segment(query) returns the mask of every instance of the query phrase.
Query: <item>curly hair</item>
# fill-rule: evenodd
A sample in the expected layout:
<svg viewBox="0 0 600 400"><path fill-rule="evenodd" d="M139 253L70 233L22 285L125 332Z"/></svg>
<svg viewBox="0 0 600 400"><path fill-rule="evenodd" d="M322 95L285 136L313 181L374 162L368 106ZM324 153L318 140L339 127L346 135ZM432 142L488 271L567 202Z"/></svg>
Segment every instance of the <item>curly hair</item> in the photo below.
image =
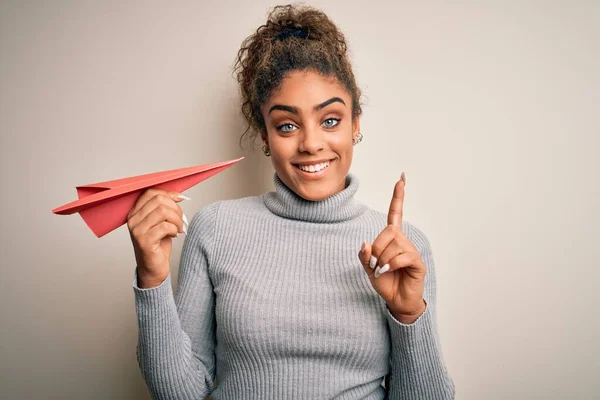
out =
<svg viewBox="0 0 600 400"><path fill-rule="evenodd" d="M335 77L352 97L352 117L358 117L362 112L360 101L361 92L356 83L349 58L345 37L335 24L320 10L308 6L296 5L275 6L268 16L266 24L262 25L251 35L244 40L238 53L234 68L240 88L242 101L241 110L247 126L240 139L240 145L245 137L254 145L256 137L262 132L266 132L265 122L260 109L274 91L279 88L285 75L293 70L311 70L326 76Z"/></svg>

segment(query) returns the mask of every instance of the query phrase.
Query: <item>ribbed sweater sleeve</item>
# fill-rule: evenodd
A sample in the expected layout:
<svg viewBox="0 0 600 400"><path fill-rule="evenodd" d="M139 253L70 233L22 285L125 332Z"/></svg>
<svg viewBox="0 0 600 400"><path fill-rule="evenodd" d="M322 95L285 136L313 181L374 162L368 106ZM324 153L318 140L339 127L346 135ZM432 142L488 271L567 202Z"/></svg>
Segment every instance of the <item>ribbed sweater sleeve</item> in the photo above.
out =
<svg viewBox="0 0 600 400"><path fill-rule="evenodd" d="M138 364L153 399L203 399L214 389L215 369L215 332L214 295L208 273L209 256L214 236L215 222L219 203L215 203L200 210L191 221L184 243L180 263L177 295L173 294L170 274L162 284L154 288L142 289L137 286L137 270L133 285L139 330L137 353Z"/></svg>
<svg viewBox="0 0 600 400"><path fill-rule="evenodd" d="M412 400L437 400L454 399L455 393L454 383L446 368L443 358L436 323L436 281L435 266L431 248L429 241L425 234L413 225L405 224L407 230L406 235L415 245L427 267L424 296L427 305L425 311L416 321L409 325L401 323L394 318L388 308L386 316L390 330L391 342L390 369L388 395L391 400L401 399Z"/></svg>

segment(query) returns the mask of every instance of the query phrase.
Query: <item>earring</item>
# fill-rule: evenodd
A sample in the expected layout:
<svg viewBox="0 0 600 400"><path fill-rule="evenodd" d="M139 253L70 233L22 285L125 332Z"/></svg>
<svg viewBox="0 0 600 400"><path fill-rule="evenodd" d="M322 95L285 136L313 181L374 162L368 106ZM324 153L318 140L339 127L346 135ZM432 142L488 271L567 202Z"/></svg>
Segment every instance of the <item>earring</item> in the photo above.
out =
<svg viewBox="0 0 600 400"><path fill-rule="evenodd" d="M361 132L359 132L359 133L355 139L353 141L353 146L357 145L358 143L362 142L363 138L363 136Z"/></svg>
<svg viewBox="0 0 600 400"><path fill-rule="evenodd" d="M265 144L264 144L262 148L262 150L265 155L265 156L269 157L271 155L269 147Z"/></svg>

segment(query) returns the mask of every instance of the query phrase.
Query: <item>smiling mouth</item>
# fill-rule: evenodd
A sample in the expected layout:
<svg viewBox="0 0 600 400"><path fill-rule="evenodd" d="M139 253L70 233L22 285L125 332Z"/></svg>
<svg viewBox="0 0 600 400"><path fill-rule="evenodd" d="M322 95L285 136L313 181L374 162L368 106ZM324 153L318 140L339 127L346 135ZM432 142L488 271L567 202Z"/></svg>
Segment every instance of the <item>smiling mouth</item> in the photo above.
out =
<svg viewBox="0 0 600 400"><path fill-rule="evenodd" d="M293 164L294 167L304 172L309 173L316 173L321 171L329 167L334 161L334 159L333 159L321 163L308 165Z"/></svg>

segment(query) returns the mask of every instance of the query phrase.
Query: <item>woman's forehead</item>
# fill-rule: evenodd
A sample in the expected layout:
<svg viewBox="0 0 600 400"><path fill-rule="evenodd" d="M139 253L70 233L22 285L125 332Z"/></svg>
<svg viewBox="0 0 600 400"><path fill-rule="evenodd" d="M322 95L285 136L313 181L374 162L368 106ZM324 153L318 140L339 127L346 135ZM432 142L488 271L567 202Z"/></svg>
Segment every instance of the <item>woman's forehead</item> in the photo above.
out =
<svg viewBox="0 0 600 400"><path fill-rule="evenodd" d="M350 95L335 77L327 76L311 71L294 71L286 75L281 84L271 95L265 105L282 104L293 106L300 108L311 108L326 101L331 98L338 97L342 99L346 105L350 104Z"/></svg>

